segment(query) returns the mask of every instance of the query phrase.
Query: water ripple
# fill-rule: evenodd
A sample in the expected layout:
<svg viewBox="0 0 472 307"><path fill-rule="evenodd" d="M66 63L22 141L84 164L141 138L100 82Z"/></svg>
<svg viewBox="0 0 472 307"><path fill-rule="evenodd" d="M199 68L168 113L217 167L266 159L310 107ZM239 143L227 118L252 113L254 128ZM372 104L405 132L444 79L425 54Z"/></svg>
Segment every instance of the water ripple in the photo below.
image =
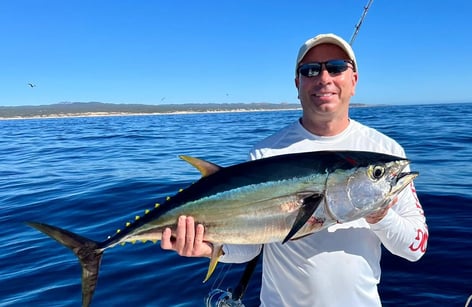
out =
<svg viewBox="0 0 472 307"><path fill-rule="evenodd" d="M103 240L145 210L199 178L199 172L177 157L182 154L203 158L223 166L245 161L251 145L301 116L299 111L268 112L81 118L0 121L0 220L2 224L0 248L0 294L2 306L47 305L76 306L80 304L80 268L73 254L60 245L25 225L24 221L37 220L53 224L97 240ZM379 286L385 306L405 305L428 306L432 304L461 306L472 292L468 282L472 275L472 270L468 255L472 246L470 236L472 221L471 200L472 112L472 104L393 106L352 109L352 117L393 137L404 146L415 170L421 171L416 184L430 227L430 242L426 256L417 263L410 263L388 253L384 253L382 282ZM213 283L201 284L209 262L205 259L184 258L161 250L159 246L148 243L116 247L106 252L94 301L98 306L103 305L170 306L200 306ZM222 287L233 287L239 278L244 265L228 265L220 264L216 275L227 274ZM256 306L260 276L256 274L245 297L246 306Z"/></svg>

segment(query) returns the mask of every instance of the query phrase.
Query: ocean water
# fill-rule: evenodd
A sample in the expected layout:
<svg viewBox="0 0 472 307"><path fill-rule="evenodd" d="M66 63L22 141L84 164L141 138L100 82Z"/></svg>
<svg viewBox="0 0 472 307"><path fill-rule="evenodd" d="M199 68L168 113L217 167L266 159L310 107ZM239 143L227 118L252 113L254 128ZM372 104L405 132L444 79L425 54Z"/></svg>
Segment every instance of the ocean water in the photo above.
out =
<svg viewBox="0 0 472 307"><path fill-rule="evenodd" d="M30 220L39 221L62 227L93 239L101 241L148 208L198 179L200 174L177 156L182 154L200 157L224 166L245 161L251 145L301 116L299 111L263 112L44 119L0 120L0 306L79 306L81 301L80 267L73 253L23 223ZM427 252L419 262L411 263L385 251L382 260L382 278L379 288L384 306L463 306L472 292L472 104L428 105L352 108L350 117L377 129L394 138L403 145L412 163L412 169L421 172L415 182L429 225L430 237ZM92 306L203 306L205 296L214 288L226 289L235 287L245 266L241 264L220 264L212 278L206 283L202 283L209 262L205 259L187 258L160 249L159 244L135 243L106 250ZM260 281L260 263L242 300L248 306L257 306Z"/></svg>

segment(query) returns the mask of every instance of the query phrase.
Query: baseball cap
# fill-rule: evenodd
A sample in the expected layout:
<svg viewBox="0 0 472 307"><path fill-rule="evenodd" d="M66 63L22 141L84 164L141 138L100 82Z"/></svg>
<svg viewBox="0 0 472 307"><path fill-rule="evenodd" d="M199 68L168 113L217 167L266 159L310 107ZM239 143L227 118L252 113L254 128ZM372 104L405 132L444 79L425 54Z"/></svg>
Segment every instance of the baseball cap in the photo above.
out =
<svg viewBox="0 0 472 307"><path fill-rule="evenodd" d="M355 72L358 70L357 63L354 52L352 48L349 43L347 43L344 39L334 34L330 33L328 34L320 34L314 37L309 39L300 47L295 68L295 73L297 76L297 71L300 63L304 57L308 52L310 50L316 46L322 44L333 44L339 47L348 55L349 59L353 61L354 67Z"/></svg>

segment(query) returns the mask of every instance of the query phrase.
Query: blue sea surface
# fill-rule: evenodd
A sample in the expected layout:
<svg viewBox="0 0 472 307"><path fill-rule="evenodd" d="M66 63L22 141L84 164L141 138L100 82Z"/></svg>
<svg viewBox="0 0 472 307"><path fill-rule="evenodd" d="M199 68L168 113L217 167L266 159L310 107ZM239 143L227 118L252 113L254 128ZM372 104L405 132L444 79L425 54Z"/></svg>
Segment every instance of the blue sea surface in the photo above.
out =
<svg viewBox="0 0 472 307"><path fill-rule="evenodd" d="M153 206L199 179L199 172L177 157L182 154L199 157L224 166L244 162L252 145L298 118L301 111L268 111L262 112L163 115L5 120L0 121L0 306L77 306L81 305L80 265L73 254L53 240L25 225L25 221L39 221L61 227L101 242ZM399 106L382 106L351 109L351 117L396 139L405 149L412 162L412 169L421 172L415 183L426 216L430 234L427 252L420 261L413 263L384 251L382 262L382 277L379 288L384 306L463 306L472 291L472 103L458 104ZM186 258L160 249L159 244L137 243L112 248L105 253L92 306L203 306L205 296L214 288L233 288L239 280L245 264L219 264L213 277L206 283L202 283L208 264L208 259ZM259 264L243 299L246 306L257 306L261 269Z"/></svg>

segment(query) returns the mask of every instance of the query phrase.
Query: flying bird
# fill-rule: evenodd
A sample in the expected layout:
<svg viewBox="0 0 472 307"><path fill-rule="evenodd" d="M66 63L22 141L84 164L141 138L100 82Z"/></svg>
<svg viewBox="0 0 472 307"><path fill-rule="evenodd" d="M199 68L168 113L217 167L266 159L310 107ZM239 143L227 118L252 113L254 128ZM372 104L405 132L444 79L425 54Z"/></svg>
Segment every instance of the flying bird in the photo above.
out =
<svg viewBox="0 0 472 307"><path fill-rule="evenodd" d="M36 85L31 83L28 83L28 84L31 88L36 87Z"/></svg>

